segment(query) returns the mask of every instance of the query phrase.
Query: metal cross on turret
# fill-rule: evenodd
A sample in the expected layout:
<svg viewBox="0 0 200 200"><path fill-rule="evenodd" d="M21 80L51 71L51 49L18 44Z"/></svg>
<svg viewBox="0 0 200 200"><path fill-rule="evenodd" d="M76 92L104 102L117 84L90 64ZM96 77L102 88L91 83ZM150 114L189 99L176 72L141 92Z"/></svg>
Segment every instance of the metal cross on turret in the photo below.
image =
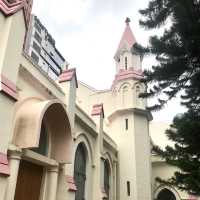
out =
<svg viewBox="0 0 200 200"><path fill-rule="evenodd" d="M131 21L129 17L127 17L125 21L125 22L128 26Z"/></svg>

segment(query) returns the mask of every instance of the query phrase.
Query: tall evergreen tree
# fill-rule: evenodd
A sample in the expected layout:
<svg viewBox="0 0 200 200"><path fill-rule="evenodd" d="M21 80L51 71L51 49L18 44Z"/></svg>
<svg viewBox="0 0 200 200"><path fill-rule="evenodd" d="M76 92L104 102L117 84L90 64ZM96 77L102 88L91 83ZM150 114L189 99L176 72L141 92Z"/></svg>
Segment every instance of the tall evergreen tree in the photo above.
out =
<svg viewBox="0 0 200 200"><path fill-rule="evenodd" d="M192 194L200 195L200 146L199 142L200 136L200 0L150 0L148 7L140 12L143 18L140 22L140 25L147 29L151 29L160 28L166 25L167 22L170 26L164 30L163 36L152 36L150 39L150 45L145 48L137 44L132 48L142 53L155 55L158 64L152 67L152 69L144 71L144 77L143 82L147 84L148 86L147 92L140 95L144 98L157 97L159 103L148 108L151 110L159 110L170 100L175 97L180 91L184 91L181 97L181 103L187 107L189 111L180 116L175 117L170 130L167 130L166 133L169 139L175 142L175 147L168 147L164 150L162 150L158 147L154 147L154 150L165 159L167 163L178 167L183 171L177 171L171 179L165 180L158 179L160 182L173 185Z"/></svg>
<svg viewBox="0 0 200 200"><path fill-rule="evenodd" d="M150 97L159 95L161 96L165 95L165 99L159 99L159 103L150 108L154 110L162 108L168 100L172 99L181 90L185 90L185 95L182 96L183 104L190 108L199 109L200 107L200 0L151 0L147 9L139 11L144 17L144 19L140 21L140 25L148 29L160 28L161 26L165 25L168 20L171 25L170 28L166 29L161 37L153 36L150 39L150 46L146 48L140 48L142 47L136 44L134 48L146 54L149 53L155 55L159 65L152 66L152 70L146 70L144 73L145 77L144 82L149 83L153 85L148 91L147 93L143 94L143 97Z"/></svg>

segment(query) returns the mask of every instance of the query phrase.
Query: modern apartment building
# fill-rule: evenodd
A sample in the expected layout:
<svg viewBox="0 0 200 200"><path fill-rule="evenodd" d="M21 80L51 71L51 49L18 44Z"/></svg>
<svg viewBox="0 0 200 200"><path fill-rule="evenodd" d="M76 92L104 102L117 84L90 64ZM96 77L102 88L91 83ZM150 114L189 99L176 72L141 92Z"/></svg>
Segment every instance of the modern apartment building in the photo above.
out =
<svg viewBox="0 0 200 200"><path fill-rule="evenodd" d="M65 60L61 54L57 49L55 45L55 41L53 38L44 26L37 17L38 16L32 15L29 27L27 34L27 37L25 46L25 50L28 55L32 58L33 62L41 67L49 76L51 79L56 80L61 73L65 63Z"/></svg>

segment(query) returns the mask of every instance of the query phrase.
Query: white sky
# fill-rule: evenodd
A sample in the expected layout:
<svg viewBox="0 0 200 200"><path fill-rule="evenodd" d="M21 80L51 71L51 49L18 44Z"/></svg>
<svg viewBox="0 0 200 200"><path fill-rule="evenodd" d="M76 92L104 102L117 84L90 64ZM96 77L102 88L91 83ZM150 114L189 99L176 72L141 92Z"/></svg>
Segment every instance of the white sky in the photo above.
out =
<svg viewBox="0 0 200 200"><path fill-rule="evenodd" d="M149 36L153 34L158 34L159 30L151 31L145 30L139 26L139 20L141 17L138 10L147 6L149 0L55 0L34 0L33 13L37 15L42 22L56 41L57 48L70 64L70 67L76 67L78 79L98 89L105 89L110 88L115 74L115 63L113 57L125 27L124 19L128 16L131 20L131 27L138 43L145 45L148 43ZM171 121L174 115L185 110L179 106L179 100L176 99L169 103L167 107L161 111L153 113L155 121ZM154 62L153 58L145 58L143 62L143 68L151 67Z"/></svg>

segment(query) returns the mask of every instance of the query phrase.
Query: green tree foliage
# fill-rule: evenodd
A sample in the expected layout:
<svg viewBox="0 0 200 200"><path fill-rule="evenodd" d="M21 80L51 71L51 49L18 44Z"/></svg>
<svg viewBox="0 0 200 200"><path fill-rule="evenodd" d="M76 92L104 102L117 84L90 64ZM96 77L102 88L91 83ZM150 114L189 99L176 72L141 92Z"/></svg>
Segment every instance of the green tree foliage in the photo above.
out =
<svg viewBox="0 0 200 200"><path fill-rule="evenodd" d="M188 192L196 195L200 195L200 0L150 0L148 7L140 12L143 18L140 21L140 25L147 29L154 29L163 27L167 24L171 24L164 31L161 37L155 36L150 37L150 43L148 47L143 47L136 43L133 48L141 53L154 55L158 63L149 70L145 70L143 82L148 85L147 91L140 96L144 98L157 97L159 103L148 108L151 110L159 110L170 100L175 97L182 90L184 95L181 96L181 103L188 108L187 112L174 118L173 123L170 129L166 131L168 138L176 144L172 147L167 146L163 151L157 146L154 147L154 151L167 160L166 162L181 169L174 174L174 176L167 180L157 179L159 181L166 184L173 185L183 190L187 190Z"/></svg>
<svg viewBox="0 0 200 200"><path fill-rule="evenodd" d="M200 147L199 143L200 139L200 114L192 111L188 111L188 112L181 115L176 116L173 121L173 123L170 128L166 132L167 136L171 141L175 142L173 147L167 146L165 150L161 150L158 146L155 146L153 150L161 156L166 159L166 162L171 165L178 167L180 170L174 173L174 176L167 180L162 180L161 178L157 178L157 182L163 183L167 185L172 185L177 187L182 190L185 190L192 194L196 195L200 195Z"/></svg>
<svg viewBox="0 0 200 200"><path fill-rule="evenodd" d="M184 89L185 93L182 96L182 103L190 108L196 109L200 108L200 0L151 0L149 3L148 8L140 11L144 19L140 21L140 25L148 29L159 28L164 25L170 20L171 25L170 28L166 29L161 37L153 36L150 39L150 45L146 49L136 44L134 48L145 54L151 54L155 55L158 64L152 67L152 70L146 70L144 73L145 77L144 82L153 85L142 97L163 96L164 93L165 99L159 98L159 103L150 108L150 109L154 110L162 108L166 102L176 96L179 91Z"/></svg>

